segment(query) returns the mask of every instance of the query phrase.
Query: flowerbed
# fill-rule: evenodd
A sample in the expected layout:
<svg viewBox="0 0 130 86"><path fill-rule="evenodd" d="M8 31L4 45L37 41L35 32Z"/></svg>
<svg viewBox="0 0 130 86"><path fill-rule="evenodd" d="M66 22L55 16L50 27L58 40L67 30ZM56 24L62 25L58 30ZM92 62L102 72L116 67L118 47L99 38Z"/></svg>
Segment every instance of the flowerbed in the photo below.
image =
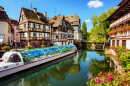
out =
<svg viewBox="0 0 130 86"><path fill-rule="evenodd" d="M106 73L99 72L101 73L98 73L98 77L95 77L89 76L90 81L88 82L87 83L88 86L123 86L130 85L130 72L129 70L126 74L125 72L125 75L123 75L118 72L116 73L118 74L108 73L104 72ZM117 70L120 71L122 70Z"/></svg>
<svg viewBox="0 0 130 86"><path fill-rule="evenodd" d="M130 51L127 51L129 50L125 48L127 47L121 46L115 47L111 46L110 48L114 50L117 54L117 56L118 60L117 65L119 65L124 69L118 69L116 74L110 73L101 73L103 72L98 73L98 77L95 77L89 76L90 81L88 82L87 83L88 86L130 86ZM122 74L119 73L124 73Z"/></svg>
<svg viewBox="0 0 130 86"><path fill-rule="evenodd" d="M114 34L121 32L130 30L130 26L129 26L115 30L110 31L109 34L109 35Z"/></svg>

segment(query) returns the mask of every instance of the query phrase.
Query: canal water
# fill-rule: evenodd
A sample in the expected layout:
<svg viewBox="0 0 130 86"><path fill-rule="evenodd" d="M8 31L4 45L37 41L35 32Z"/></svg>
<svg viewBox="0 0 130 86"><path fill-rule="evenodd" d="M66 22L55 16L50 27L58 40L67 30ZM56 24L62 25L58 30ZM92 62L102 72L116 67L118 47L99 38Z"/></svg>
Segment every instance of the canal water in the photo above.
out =
<svg viewBox="0 0 130 86"><path fill-rule="evenodd" d="M110 67L110 63L109 59L105 57L103 52L99 51L92 51L80 50L76 53L78 54L73 54L62 58L48 63L47 64L43 64L39 66L23 71L12 75L4 78L0 79L0 86L86 86L86 82L89 81L88 77L91 76L97 76L97 75L100 71L104 72L113 71L113 68Z"/></svg>

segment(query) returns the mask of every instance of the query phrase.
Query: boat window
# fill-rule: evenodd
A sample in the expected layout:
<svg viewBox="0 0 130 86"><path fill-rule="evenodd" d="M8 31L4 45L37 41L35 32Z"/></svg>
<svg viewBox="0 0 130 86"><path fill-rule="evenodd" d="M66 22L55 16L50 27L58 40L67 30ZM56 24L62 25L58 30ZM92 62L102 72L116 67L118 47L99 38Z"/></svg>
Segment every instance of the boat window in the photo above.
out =
<svg viewBox="0 0 130 86"><path fill-rule="evenodd" d="M21 62L21 60L19 56L15 54L13 54L12 56L11 54L9 61L7 62Z"/></svg>

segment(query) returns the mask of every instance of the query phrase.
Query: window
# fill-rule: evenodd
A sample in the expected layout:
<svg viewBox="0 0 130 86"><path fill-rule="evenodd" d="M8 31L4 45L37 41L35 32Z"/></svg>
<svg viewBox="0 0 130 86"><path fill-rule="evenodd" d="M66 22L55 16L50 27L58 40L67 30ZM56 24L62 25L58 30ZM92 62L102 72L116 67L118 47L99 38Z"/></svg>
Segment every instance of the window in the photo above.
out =
<svg viewBox="0 0 130 86"><path fill-rule="evenodd" d="M18 36L18 32L16 32L16 36Z"/></svg>
<svg viewBox="0 0 130 86"><path fill-rule="evenodd" d="M42 33L42 37L45 37L44 33Z"/></svg>
<svg viewBox="0 0 130 86"><path fill-rule="evenodd" d="M10 22L11 24L11 19Z"/></svg>
<svg viewBox="0 0 130 86"><path fill-rule="evenodd" d="M18 30L18 27L16 27L16 30Z"/></svg>
<svg viewBox="0 0 130 86"><path fill-rule="evenodd" d="M70 23L73 24L73 22Z"/></svg>
<svg viewBox="0 0 130 86"><path fill-rule="evenodd" d="M68 18L67 16L66 18Z"/></svg>
<svg viewBox="0 0 130 86"><path fill-rule="evenodd" d="M43 25L41 25L41 29L43 29Z"/></svg>
<svg viewBox="0 0 130 86"><path fill-rule="evenodd" d="M21 16L21 20L24 20L24 16L25 15Z"/></svg>
<svg viewBox="0 0 130 86"><path fill-rule="evenodd" d="M77 30L74 31L77 32Z"/></svg>
<svg viewBox="0 0 130 86"><path fill-rule="evenodd" d="M25 32L25 37L27 37L27 32Z"/></svg>
<svg viewBox="0 0 130 86"><path fill-rule="evenodd" d="M70 17L73 18L73 16Z"/></svg>
<svg viewBox="0 0 130 86"><path fill-rule="evenodd" d="M21 62L21 58L17 55L13 54L12 56L11 54L9 61L7 62Z"/></svg>
<svg viewBox="0 0 130 86"><path fill-rule="evenodd" d="M49 26L46 26L46 29L49 30L50 29Z"/></svg>
<svg viewBox="0 0 130 86"><path fill-rule="evenodd" d="M75 26L76 29L78 26Z"/></svg>
<svg viewBox="0 0 130 86"><path fill-rule="evenodd" d="M17 36L16 41L19 41L19 38Z"/></svg>
<svg viewBox="0 0 130 86"><path fill-rule="evenodd" d="M77 34L75 34L75 37L77 37Z"/></svg>
<svg viewBox="0 0 130 86"><path fill-rule="evenodd" d="M35 42L33 42L33 45L35 45Z"/></svg>
<svg viewBox="0 0 130 86"><path fill-rule="evenodd" d="M47 37L47 33L45 33L45 37Z"/></svg>
<svg viewBox="0 0 130 86"><path fill-rule="evenodd" d="M36 37L36 33L33 32L33 37Z"/></svg>

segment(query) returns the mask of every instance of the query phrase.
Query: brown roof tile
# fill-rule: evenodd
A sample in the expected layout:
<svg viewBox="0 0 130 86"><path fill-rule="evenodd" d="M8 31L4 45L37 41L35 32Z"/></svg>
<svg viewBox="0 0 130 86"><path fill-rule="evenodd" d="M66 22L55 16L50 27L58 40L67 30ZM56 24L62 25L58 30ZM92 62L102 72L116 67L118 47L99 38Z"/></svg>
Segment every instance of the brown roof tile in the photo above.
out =
<svg viewBox="0 0 130 86"><path fill-rule="evenodd" d="M61 21L63 17L63 15L61 16L54 16L50 19L49 23L50 21L50 25L51 23L53 27L58 27L59 26ZM54 19L55 19L55 20L54 21Z"/></svg>
<svg viewBox="0 0 130 86"><path fill-rule="evenodd" d="M40 23L44 23L45 24L49 23L48 19L41 13L37 12L38 13L34 13L34 11L29 9L23 8L22 8L27 19L29 21ZM38 17L38 15L41 19L41 21Z"/></svg>
<svg viewBox="0 0 130 86"><path fill-rule="evenodd" d="M72 22L74 23L70 25L80 25L80 19L78 15L76 14L74 15L65 16L65 19L69 21L70 23Z"/></svg>

